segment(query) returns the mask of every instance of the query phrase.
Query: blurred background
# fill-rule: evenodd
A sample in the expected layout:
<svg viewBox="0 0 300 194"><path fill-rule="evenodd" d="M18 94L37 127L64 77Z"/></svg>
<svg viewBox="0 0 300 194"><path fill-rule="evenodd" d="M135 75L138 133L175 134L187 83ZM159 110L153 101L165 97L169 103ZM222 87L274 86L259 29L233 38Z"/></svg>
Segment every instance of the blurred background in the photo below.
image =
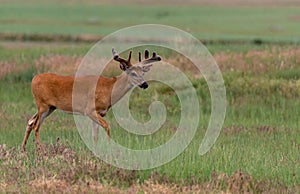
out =
<svg viewBox="0 0 300 194"><path fill-rule="evenodd" d="M183 0L151 1L117 0L109 1L87 0L83 1L75 0L0 0L0 192L27 193L147 193L202 193L300 193L300 22L300 1L296 0ZM44 121L41 131L41 139L44 149L41 154L36 151L34 133L29 137L26 154L20 154L20 146L23 139L27 121L37 110L31 91L31 80L36 74L50 72L62 75L73 75L85 55L94 44L105 36L122 28L139 24L163 24L173 26L188 32L203 42L218 64L223 75L227 98L226 117L220 135L211 150L203 156L198 155L199 144L205 135L211 112L211 97L206 81L201 75L195 76L195 69L189 59L175 52L165 49L153 47L165 61L179 68L188 76L197 93L201 110L198 129L190 145L176 158L163 166L143 171L134 171L116 168L95 157L83 142L77 130L72 116L56 111ZM167 120L159 131L151 135L143 136L132 134L121 128L115 120L111 110L104 119L110 123L112 140L131 149L147 149L156 147L166 142L176 133L181 111L180 103L174 91L166 86L159 83L151 82L147 90L134 89L130 97L130 112L137 121L145 122L151 119L148 109L151 102L158 100L165 104L167 112ZM107 70L107 76L120 75L121 71L116 62L112 62ZM127 57L127 52L119 53L123 57ZM137 61L136 51L132 59ZM137 47L134 51L146 49Z"/></svg>
<svg viewBox="0 0 300 194"><path fill-rule="evenodd" d="M56 1L41 1L33 0L21 1L15 0L9 1L1 0L0 13L0 39L43 40L61 39L66 40L95 40L95 36L102 37L119 29L133 25L154 23L174 26L189 32L198 38L203 41L270 41L295 43L299 42L300 30L300 21L299 8L300 2L295 0L277 1L266 0L262 1L258 0L246 0L242 1L236 0L216 0L210 1L206 0L168 1L136 1L130 0L120 1L104 1L88 0L84 2L74 0ZM55 38L50 36L55 34Z"/></svg>

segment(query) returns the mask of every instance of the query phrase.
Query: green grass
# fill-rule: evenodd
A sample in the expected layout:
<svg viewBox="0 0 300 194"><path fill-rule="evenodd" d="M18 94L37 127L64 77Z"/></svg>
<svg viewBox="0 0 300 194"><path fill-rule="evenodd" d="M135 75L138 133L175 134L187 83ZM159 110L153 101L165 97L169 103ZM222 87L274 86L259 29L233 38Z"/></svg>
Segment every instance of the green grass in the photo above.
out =
<svg viewBox="0 0 300 194"><path fill-rule="evenodd" d="M213 179L212 173L232 175L237 171L249 174L255 181L250 184L271 184L270 188L297 188L300 183L300 165L299 150L300 142L299 129L300 104L299 100L300 92L298 87L298 74L287 69L283 70L274 69L267 74L248 72L242 73L229 70L225 68L223 71L228 101L226 118L222 131L214 147L204 156L198 156L199 143L203 138L210 114L210 97L208 89L204 79L192 80L200 100L201 116L197 132L193 140L186 150L171 162L155 169L143 171L134 171L122 170L108 165L93 157L82 141L77 131L72 116L56 111L46 120L41 130L41 139L46 148L48 159L39 159L35 150L33 133L28 142L28 160L16 155L9 160L5 156L0 163L2 182L14 182L23 189L28 182L40 177L39 172L48 177L55 177L72 182L83 181L90 179L97 180L102 183L107 182L118 187L127 187L136 182L142 183L150 178L161 183L166 182L186 185L191 184L202 184ZM36 112L35 105L31 94L28 74L35 74L34 66L29 72L21 72L7 75L0 83L0 116L1 128L0 145L5 144L10 148L17 148L11 153L17 153L23 138L27 119ZM136 89L131 97L131 110L133 115L137 120L142 121L149 119L148 107L155 90L159 92L159 100L167 104L168 116L168 122L156 133L150 136L138 136L128 133L118 126L110 111L106 118L112 127L111 136L117 142L127 147L144 149L154 147L163 143L171 137L174 133L173 127L177 125L180 117L177 97L164 86L152 83L149 89L144 91ZM49 53L58 53L66 55L83 55L86 50L85 46L74 49L51 48L13 49L1 48L3 58L7 61L16 61L20 66L24 63L31 63L42 55ZM71 160L64 161L65 153L59 152L60 146L67 146L63 149L75 150L77 155ZM246 48L236 52L236 46L227 47L229 53L247 52ZM9 175L9 166L18 168L14 175ZM274 56L270 55L268 60L276 63L278 59ZM217 188L223 190L229 186L225 181L224 189L220 184ZM99 164L96 171L89 164ZM209 49L215 50L218 54L218 46ZM20 55L27 56L18 62ZM253 191L260 192L259 188L253 187ZM295 63L295 67L300 67L300 63ZM21 166L17 161L14 165L15 160L22 162ZM270 51L270 47L262 50ZM13 161L10 165L6 164L11 160ZM56 144L58 138L60 139L60 143ZM253 61L247 61L251 65ZM75 167L72 167L72 160ZM272 65L267 67L272 69Z"/></svg>
<svg viewBox="0 0 300 194"><path fill-rule="evenodd" d="M5 33L30 34L34 33L43 34L63 34L67 35L94 34L104 36L117 30L129 26L141 24L162 24L174 26L186 31L190 32L198 38L202 39L223 40L249 40L260 39L274 41L280 41L299 42L300 33L299 20L297 18L300 8L298 7L274 7L270 8L246 7L231 7L193 6L189 5L183 6L151 5L137 6L139 5L103 5L55 3L50 2L44 3L37 2L24 4L23 2L17 3L7 3L0 6L0 32Z"/></svg>
<svg viewBox="0 0 300 194"><path fill-rule="evenodd" d="M143 191L148 183L155 191L155 185L181 188L176 192L184 192L183 186L200 186L190 192L222 192L240 193L245 192L262 193L286 192L295 193L300 192L300 108L300 81L300 51L296 45L286 44L281 46L269 44L257 45L250 44L254 40L300 43L299 7L254 7L204 6L196 5L176 6L152 4L142 5L82 4L78 3L30 1L26 3L16 0L0 4L0 34L5 33L25 36L34 34L75 36L85 34L105 36L119 29L133 25L154 23L174 26L191 33L201 40L238 40L240 44L208 44L209 51L221 61L220 67L225 81L227 100L226 118L219 137L210 151L203 156L198 155L199 145L204 136L211 112L211 101L209 91L203 78L191 78L197 93L201 110L199 126L191 143L184 152L170 162L157 168L141 171L123 170L105 163L93 155L83 142L77 130L72 116L56 111L46 119L41 129L41 140L44 147L44 153L36 153L33 132L29 138L26 154L21 154L19 150L25 132L26 122L37 110L31 93L30 82L33 76L38 73L35 64L43 55L50 58L56 55L83 57L92 45L71 43L16 42L1 42L0 51L0 73L7 71L6 62L14 69L0 78L0 192L66 192L78 185L81 189L72 192L93 191L92 183L120 189L124 192L127 188L132 189L133 185ZM111 124L111 135L114 141L132 149L149 149L162 144L173 136L180 117L180 109L178 99L173 91L157 83L150 83L150 88L143 90L135 89L131 97L130 107L133 117L137 120L143 122L151 119L147 109L155 96L167 106L167 121L158 132L148 136L137 136L126 131L119 126L110 110L105 119ZM161 50L157 53L170 60L177 53ZM50 180L47 186L42 181ZM107 193L111 190L100 190Z"/></svg>

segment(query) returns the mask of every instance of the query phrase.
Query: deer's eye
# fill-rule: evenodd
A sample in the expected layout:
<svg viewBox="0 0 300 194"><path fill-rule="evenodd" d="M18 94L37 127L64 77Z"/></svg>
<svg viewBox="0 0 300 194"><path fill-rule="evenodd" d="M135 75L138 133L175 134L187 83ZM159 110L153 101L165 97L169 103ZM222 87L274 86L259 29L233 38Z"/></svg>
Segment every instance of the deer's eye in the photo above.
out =
<svg viewBox="0 0 300 194"><path fill-rule="evenodd" d="M130 75L136 77L137 76L136 72L131 72Z"/></svg>

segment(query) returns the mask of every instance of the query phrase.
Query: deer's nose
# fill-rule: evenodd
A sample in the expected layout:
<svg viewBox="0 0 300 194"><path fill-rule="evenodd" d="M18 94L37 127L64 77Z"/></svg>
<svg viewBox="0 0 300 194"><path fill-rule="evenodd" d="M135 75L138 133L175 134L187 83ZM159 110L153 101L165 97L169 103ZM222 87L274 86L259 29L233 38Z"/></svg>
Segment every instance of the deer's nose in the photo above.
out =
<svg viewBox="0 0 300 194"><path fill-rule="evenodd" d="M149 88L148 87L148 86L147 82L144 82L140 85L138 86L143 89Z"/></svg>

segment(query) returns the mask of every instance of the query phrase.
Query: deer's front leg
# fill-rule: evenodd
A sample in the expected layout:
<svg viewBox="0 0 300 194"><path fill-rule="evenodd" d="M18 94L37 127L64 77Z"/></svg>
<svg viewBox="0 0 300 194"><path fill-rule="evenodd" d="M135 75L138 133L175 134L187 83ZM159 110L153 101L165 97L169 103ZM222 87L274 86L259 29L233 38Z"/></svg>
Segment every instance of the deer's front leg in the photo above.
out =
<svg viewBox="0 0 300 194"><path fill-rule="evenodd" d="M94 111L89 114L88 115L92 120L103 127L106 131L109 138L110 138L110 128L106 121L100 116L100 114L95 111ZM95 134L93 135L97 135L98 138L98 134L93 133ZM94 128L94 132L95 132L95 128ZM93 128L94 126L95 127L94 125L93 123ZM95 136L94 139L95 141Z"/></svg>

